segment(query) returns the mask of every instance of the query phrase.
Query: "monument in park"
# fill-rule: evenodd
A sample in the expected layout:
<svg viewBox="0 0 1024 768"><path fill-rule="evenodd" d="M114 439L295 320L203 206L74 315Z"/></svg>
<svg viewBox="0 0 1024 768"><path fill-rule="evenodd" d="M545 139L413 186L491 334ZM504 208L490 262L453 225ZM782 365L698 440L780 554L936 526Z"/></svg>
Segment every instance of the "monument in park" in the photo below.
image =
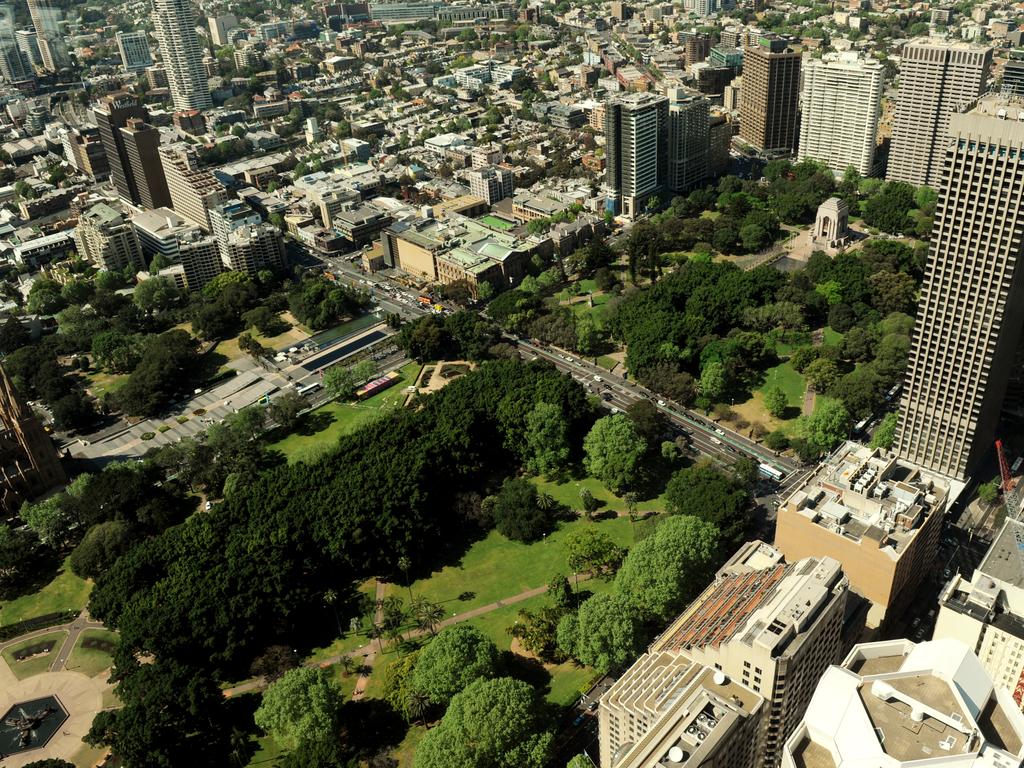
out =
<svg viewBox="0 0 1024 768"><path fill-rule="evenodd" d="M8 710L0 721L0 759L38 748L47 744L51 738L68 718L68 714L56 696L52 695L15 705Z"/></svg>
<svg viewBox="0 0 1024 768"><path fill-rule="evenodd" d="M847 244L849 240L849 229L848 225L849 209L846 201L838 197L832 197L823 202L818 208L814 228L812 232L812 239L814 243L823 245L830 250L835 250Z"/></svg>

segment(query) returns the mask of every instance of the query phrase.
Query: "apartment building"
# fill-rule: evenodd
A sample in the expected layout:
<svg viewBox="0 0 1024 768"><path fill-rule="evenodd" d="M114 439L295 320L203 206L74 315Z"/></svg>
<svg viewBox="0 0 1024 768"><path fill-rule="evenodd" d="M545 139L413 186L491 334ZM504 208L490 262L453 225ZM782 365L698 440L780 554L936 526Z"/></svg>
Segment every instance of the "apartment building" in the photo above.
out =
<svg viewBox="0 0 1024 768"><path fill-rule="evenodd" d="M187 0L153 0L153 20L159 42L163 62L175 110L206 109L212 107L212 99L202 58L203 52L196 30L196 21L192 6Z"/></svg>
<svg viewBox="0 0 1024 768"><path fill-rule="evenodd" d="M995 684L1008 690L1019 709L1024 701L1024 548L1024 522L1007 518L984 558L969 580L956 573L940 594L939 610L932 639L954 639L963 643L977 654L986 672Z"/></svg>
<svg viewBox="0 0 1024 768"><path fill-rule="evenodd" d="M628 218L633 218L644 210L649 199L662 193L666 187L668 176L669 137L668 118L668 98L651 93L631 93L611 99L605 106L606 168L606 184L617 207L617 212Z"/></svg>
<svg viewBox="0 0 1024 768"><path fill-rule="evenodd" d="M986 89L992 62L992 48L972 43L931 38L922 38L908 42L903 49L886 179L936 187L942 182L947 133L950 117L956 111L978 99Z"/></svg>
<svg viewBox="0 0 1024 768"><path fill-rule="evenodd" d="M809 58L803 64L803 84L801 98L801 117L798 159L814 159L827 165L839 177L852 167L863 176L871 175L874 167L876 138L884 79L884 67L879 61L853 52L825 54L822 58Z"/></svg>
<svg viewBox="0 0 1024 768"><path fill-rule="evenodd" d="M777 514L775 546L790 560L811 556L828 556L840 562L853 590L872 603L867 616L868 627L879 627L890 613L899 616L934 563L949 491L948 481L940 475L927 472L878 450L847 441L825 460L806 484L792 493L781 505Z"/></svg>
<svg viewBox="0 0 1024 768"><path fill-rule="evenodd" d="M1020 765L1024 754L1024 717L1006 690L994 684L971 649L957 641L948 639L915 644L904 639L856 645L841 665L829 668L818 685L804 718L785 744L782 768L902 768L1009 768Z"/></svg>
<svg viewBox="0 0 1024 768"><path fill-rule="evenodd" d="M225 269L243 272L254 277L262 270L269 270L277 272L284 268L285 262L284 242L280 230L272 224L263 223L252 225L247 224L234 230L228 235L226 248L222 253L222 262Z"/></svg>
<svg viewBox="0 0 1024 768"><path fill-rule="evenodd" d="M678 193L688 192L702 183L708 176L710 102L701 94L684 88L669 88L667 92L669 103L668 111L669 131L668 183L671 190Z"/></svg>
<svg viewBox="0 0 1024 768"><path fill-rule="evenodd" d="M148 34L142 30L127 32L117 32L116 39L118 48L124 69L128 72L136 73L141 72L153 64L149 43Z"/></svg>
<svg viewBox="0 0 1024 768"><path fill-rule="evenodd" d="M466 174L469 184L471 194L484 200L489 206L499 201L512 196L514 188L512 171L508 169L498 168L492 166L471 171Z"/></svg>
<svg viewBox="0 0 1024 768"><path fill-rule="evenodd" d="M212 232L209 211L225 202L224 188L209 171L201 168L197 157L192 147L182 144L159 148L159 152L171 200L171 206L175 212L201 227L207 232Z"/></svg>
<svg viewBox="0 0 1024 768"><path fill-rule="evenodd" d="M602 768L651 765L650 758L666 754L668 750L638 752L638 744L650 744L649 734L678 732L683 719L679 747L696 766L713 757L697 750L682 736L693 735L686 720L696 710L665 705L674 695L657 680L672 657L682 658L684 666L718 670L713 680L737 686L764 701L760 706L744 704L745 717L757 717L757 724L727 738L731 752L711 760L715 766L775 768L780 762L782 742L802 717L819 676L839 658L847 584L839 563L831 558L809 558L790 564L784 563L782 553L761 541L746 543L720 570L714 582L676 619L602 699L599 713ZM650 713L640 712L639 701L656 705ZM661 700L649 698L653 691L663 691ZM658 740L659 748L673 746Z"/></svg>
<svg viewBox="0 0 1024 768"><path fill-rule="evenodd" d="M971 110L950 116L932 235L904 383L895 450L910 462L958 480L964 480L991 449L1024 323L1024 277L1016 268L1024 237L1017 213L1024 204L1024 102L989 95L979 100Z"/></svg>
<svg viewBox="0 0 1024 768"><path fill-rule="evenodd" d="M120 272L130 266L134 272L145 268L141 247L135 230L122 214L104 203L98 203L82 214L74 231L75 244L79 255L93 263L103 270Z"/></svg>

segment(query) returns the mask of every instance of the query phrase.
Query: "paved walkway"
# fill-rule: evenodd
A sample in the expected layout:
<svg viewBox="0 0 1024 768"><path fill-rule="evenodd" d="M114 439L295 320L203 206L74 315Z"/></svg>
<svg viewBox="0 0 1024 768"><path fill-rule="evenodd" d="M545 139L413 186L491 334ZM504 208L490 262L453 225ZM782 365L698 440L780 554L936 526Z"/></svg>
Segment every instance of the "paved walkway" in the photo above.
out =
<svg viewBox="0 0 1024 768"><path fill-rule="evenodd" d="M547 592L546 584L452 616L438 623L437 630L442 628L481 616L499 609L519 603ZM364 670L357 681L353 699L359 699L364 695L373 664L378 654L370 645L369 650L362 648L316 661L307 661L305 666L317 666L325 668L338 664L344 656L362 660ZM265 679L260 676L224 690L224 696L229 697L263 689L266 685ZM427 634L428 630L414 629L402 634L403 640L410 640ZM383 582L378 581L376 592L378 603L378 614L375 621L380 624L380 602L383 598L384 592ZM579 574L578 582L584 582L591 578L590 574Z"/></svg>
<svg viewBox="0 0 1024 768"><path fill-rule="evenodd" d="M811 383L807 381L805 387L805 391L802 404L802 415L809 415L813 413L816 402L816 391ZM816 329L812 335L812 346L819 347L824 343L824 333L822 329Z"/></svg>

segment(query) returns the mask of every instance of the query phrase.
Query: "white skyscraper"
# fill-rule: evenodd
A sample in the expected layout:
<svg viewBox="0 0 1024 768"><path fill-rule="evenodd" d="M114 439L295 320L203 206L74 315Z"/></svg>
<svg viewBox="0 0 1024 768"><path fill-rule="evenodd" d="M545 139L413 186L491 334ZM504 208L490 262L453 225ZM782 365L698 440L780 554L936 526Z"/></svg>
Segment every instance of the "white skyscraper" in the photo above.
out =
<svg viewBox="0 0 1024 768"><path fill-rule="evenodd" d="M801 101L801 127L798 154L799 159L809 158L825 163L837 174L842 174L851 166L864 176L870 175L873 166L883 81L883 65L876 60L864 58L853 52L827 54L820 59L810 58L804 62Z"/></svg>
<svg viewBox="0 0 1024 768"><path fill-rule="evenodd" d="M175 110L204 109L212 107L212 103L205 68L202 61L203 53L197 35L195 18L190 5L186 0L153 0L153 17Z"/></svg>
<svg viewBox="0 0 1024 768"><path fill-rule="evenodd" d="M118 32L116 36L119 51L125 70L131 72L141 72L153 64L147 33L143 30L129 32Z"/></svg>
<svg viewBox="0 0 1024 768"><path fill-rule="evenodd" d="M32 80L34 76L28 60L17 44L14 27L14 15L13 6L3 3L0 7L0 75L10 84L26 82Z"/></svg>

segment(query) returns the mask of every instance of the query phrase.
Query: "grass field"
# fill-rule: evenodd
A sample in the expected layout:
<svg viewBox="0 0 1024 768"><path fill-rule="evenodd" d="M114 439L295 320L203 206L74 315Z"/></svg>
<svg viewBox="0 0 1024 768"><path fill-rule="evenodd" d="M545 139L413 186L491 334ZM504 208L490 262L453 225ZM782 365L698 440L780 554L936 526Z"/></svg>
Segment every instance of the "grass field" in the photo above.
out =
<svg viewBox="0 0 1024 768"><path fill-rule="evenodd" d="M609 535L619 546L627 546L633 539L628 517L590 522L582 519L562 524L555 532L532 544L515 543L492 531L487 537L471 546L458 565L444 567L427 578L415 581L410 588L416 597L424 597L443 606L449 617L547 584L554 575L568 572L563 544L571 531L590 525ZM388 593L408 598L408 593L403 585L390 584ZM458 596L467 592L473 596L461 601Z"/></svg>
<svg viewBox="0 0 1024 768"><path fill-rule="evenodd" d="M765 373L765 381L760 389L762 393L773 387L778 386L785 392L789 406L799 408L802 404L804 392L806 387L804 379L789 363L786 362L768 369Z"/></svg>
<svg viewBox="0 0 1024 768"><path fill-rule="evenodd" d="M128 379L128 374L110 374L96 369L84 374L86 380L85 387L92 395L98 398L103 396L104 394L116 391Z"/></svg>
<svg viewBox="0 0 1024 768"><path fill-rule="evenodd" d="M514 228L515 224L498 217L491 215L485 215L478 220L483 224L503 231Z"/></svg>
<svg viewBox="0 0 1024 768"><path fill-rule="evenodd" d="M584 488L589 490L596 500L602 503L599 511L611 510L622 511L626 510L627 506L624 500L607 489L604 484L594 478L587 477L579 480L570 480L559 483L553 481L534 478L535 483L539 489L549 494L558 502L579 511L583 509L580 493ZM664 498L660 497L638 501L637 512L665 512Z"/></svg>
<svg viewBox="0 0 1024 768"><path fill-rule="evenodd" d="M599 366L605 369L610 371L615 368L618 363L618 361L613 358L609 356L600 356L596 361Z"/></svg>
<svg viewBox="0 0 1024 768"><path fill-rule="evenodd" d="M112 655L99 648L83 648L83 641L87 639L108 641L116 644L118 637L116 633L105 630L90 630L83 631L68 659L66 666L68 670L79 672L93 678L111 667L113 663Z"/></svg>
<svg viewBox="0 0 1024 768"><path fill-rule="evenodd" d="M335 444L340 436L353 432L360 426L378 417L386 410L401 406L407 394L402 390L415 381L421 366L416 363L410 363L400 369L401 377L400 381L388 389L360 403L331 402L305 415L295 430L291 434L268 446L271 450L279 450L292 462L314 459L327 449Z"/></svg>
<svg viewBox="0 0 1024 768"><path fill-rule="evenodd" d="M835 330L828 326L826 326L823 331L823 346L838 346L842 341L845 335Z"/></svg>
<svg viewBox="0 0 1024 768"><path fill-rule="evenodd" d="M59 651L62 644L68 633L63 630L49 633L18 643L3 651L3 656L14 675L19 679L24 679L47 671ZM34 656L22 661L15 660L14 653L33 645L52 642L53 646L47 653Z"/></svg>
<svg viewBox="0 0 1024 768"><path fill-rule="evenodd" d="M286 332L270 337L265 337L252 327L243 331L250 334L256 341L265 346L270 347L276 350L297 344L305 340L309 335L300 329L296 324ZM230 360L238 359L245 355L238 346L238 336L217 343L216 351L224 355Z"/></svg>
<svg viewBox="0 0 1024 768"><path fill-rule="evenodd" d="M603 329L605 326L606 305L610 298L607 294L598 294L593 297L593 308L588 301L579 301L569 306L578 319L588 315L593 318L595 324L598 329Z"/></svg>
<svg viewBox="0 0 1024 768"><path fill-rule="evenodd" d="M79 578L72 573L66 559L55 578L36 592L0 604L0 625L7 625L52 613L68 610L80 610L86 605L91 587L91 583Z"/></svg>
<svg viewBox="0 0 1024 768"><path fill-rule="evenodd" d="M275 761L285 753L271 737L265 736L257 740L258 748L256 752L248 764L248 768L270 768L277 762Z"/></svg>

